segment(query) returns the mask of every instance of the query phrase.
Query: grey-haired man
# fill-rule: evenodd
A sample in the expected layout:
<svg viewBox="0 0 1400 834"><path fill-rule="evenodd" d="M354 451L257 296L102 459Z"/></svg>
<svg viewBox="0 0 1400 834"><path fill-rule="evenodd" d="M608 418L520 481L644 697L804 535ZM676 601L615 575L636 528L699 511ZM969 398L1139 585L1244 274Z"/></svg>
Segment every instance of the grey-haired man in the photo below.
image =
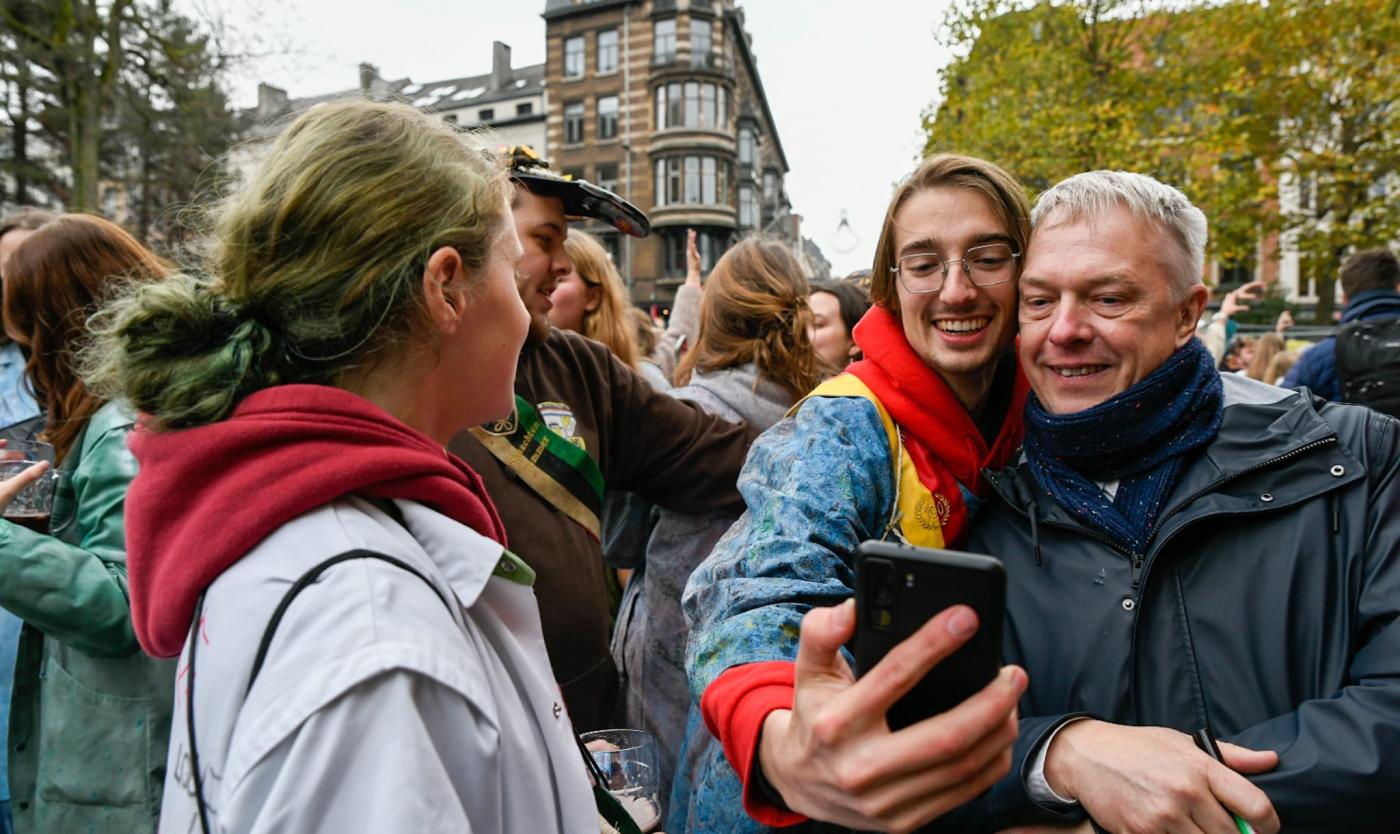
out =
<svg viewBox="0 0 1400 834"><path fill-rule="evenodd" d="M1394 832L1400 825L1400 495L1400 423L1378 414L1218 372L1193 333L1207 296L1201 282L1206 218L1177 190L1135 173L1093 172L1069 178L1041 196L1032 215L1033 231L1020 284L1020 358L1034 392L1026 407L1025 460L991 480L997 494L973 530L968 548L1002 557L1009 573L1007 659L1030 673L1012 774L964 813L981 816L984 827L1090 820L1113 832L1236 832L1235 816L1262 832ZM1197 749L1190 735L1203 728L1221 737L1224 765Z"/></svg>

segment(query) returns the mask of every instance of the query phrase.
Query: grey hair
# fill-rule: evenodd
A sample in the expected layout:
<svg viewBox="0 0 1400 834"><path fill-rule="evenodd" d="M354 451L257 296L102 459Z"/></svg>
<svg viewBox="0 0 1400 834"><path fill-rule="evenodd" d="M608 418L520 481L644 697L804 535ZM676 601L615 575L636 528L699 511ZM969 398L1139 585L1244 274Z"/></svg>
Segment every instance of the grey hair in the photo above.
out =
<svg viewBox="0 0 1400 834"><path fill-rule="evenodd" d="M1178 256L1170 258L1168 266L1173 283L1173 300L1183 300L1193 286L1201 284L1208 230L1206 217L1180 190L1146 175L1120 171L1099 170L1075 175L1060 182L1039 196L1031 213L1032 230L1042 226L1103 217L1116 207L1127 207L1139 222L1154 224L1178 244Z"/></svg>

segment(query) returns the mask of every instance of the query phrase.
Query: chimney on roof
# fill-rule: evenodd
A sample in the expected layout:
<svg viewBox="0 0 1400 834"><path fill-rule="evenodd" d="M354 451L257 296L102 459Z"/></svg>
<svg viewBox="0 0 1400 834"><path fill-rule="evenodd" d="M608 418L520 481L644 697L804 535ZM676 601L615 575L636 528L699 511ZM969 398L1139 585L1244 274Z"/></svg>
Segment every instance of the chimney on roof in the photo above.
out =
<svg viewBox="0 0 1400 834"><path fill-rule="evenodd" d="M378 67L367 62L361 62L359 65L359 85L362 94L369 95L374 85L375 80L379 79L379 71Z"/></svg>
<svg viewBox="0 0 1400 834"><path fill-rule="evenodd" d="M513 72L511 64L511 48L506 44L500 41L493 41L491 83L492 89L500 89L506 86L513 78Z"/></svg>
<svg viewBox="0 0 1400 834"><path fill-rule="evenodd" d="M262 122L270 121L282 113L288 105L288 95L285 90L265 83L258 83L258 98L256 110L256 118Z"/></svg>

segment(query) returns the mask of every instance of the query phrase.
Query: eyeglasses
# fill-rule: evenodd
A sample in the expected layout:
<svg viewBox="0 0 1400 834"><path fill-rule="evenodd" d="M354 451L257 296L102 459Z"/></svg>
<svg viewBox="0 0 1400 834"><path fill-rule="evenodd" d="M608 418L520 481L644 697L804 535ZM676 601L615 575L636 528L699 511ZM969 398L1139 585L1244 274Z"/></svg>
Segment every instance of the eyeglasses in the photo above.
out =
<svg viewBox="0 0 1400 834"><path fill-rule="evenodd" d="M936 253L913 253L901 257L890 271L895 274L906 291L915 294L938 293L942 288L951 264L961 263L965 273L975 286L984 287L1006 282L1012 277L1015 261L1022 255L1006 244L998 243L968 248L962 257L944 260Z"/></svg>

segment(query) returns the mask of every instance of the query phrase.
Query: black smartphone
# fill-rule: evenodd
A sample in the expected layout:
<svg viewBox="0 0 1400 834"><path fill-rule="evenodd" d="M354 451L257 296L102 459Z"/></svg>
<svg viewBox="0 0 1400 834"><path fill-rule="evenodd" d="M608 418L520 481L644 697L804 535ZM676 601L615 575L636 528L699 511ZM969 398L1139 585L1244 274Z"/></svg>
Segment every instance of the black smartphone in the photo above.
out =
<svg viewBox="0 0 1400 834"><path fill-rule="evenodd" d="M968 604L978 615L979 629L968 642L929 671L922 681L887 712L887 722L896 730L950 709L992 682L1001 667L1006 580L1003 564L991 556L866 540L854 552L856 574L857 628L851 644L857 675L863 675L896 646L945 609L956 604Z"/></svg>

